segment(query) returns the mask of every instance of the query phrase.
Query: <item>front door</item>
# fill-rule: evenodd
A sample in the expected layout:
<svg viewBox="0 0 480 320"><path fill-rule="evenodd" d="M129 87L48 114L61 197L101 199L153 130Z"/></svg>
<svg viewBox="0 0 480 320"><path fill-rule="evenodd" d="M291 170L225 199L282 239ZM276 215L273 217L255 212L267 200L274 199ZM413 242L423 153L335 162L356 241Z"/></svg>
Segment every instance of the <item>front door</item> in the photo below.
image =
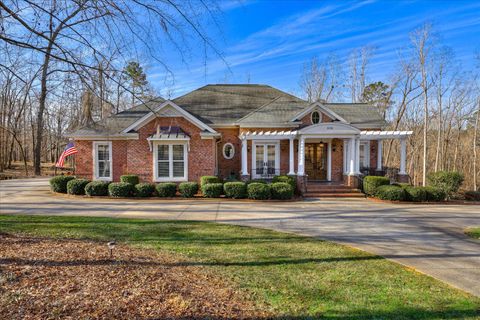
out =
<svg viewBox="0 0 480 320"><path fill-rule="evenodd" d="M254 178L262 178L269 179L278 174L277 165L277 148L278 148L276 144L270 144L266 143L264 144L255 144L254 161L254 165L253 170L254 174Z"/></svg>
<svg viewBox="0 0 480 320"><path fill-rule="evenodd" d="M305 172L308 176L308 180L327 180L327 143L305 143Z"/></svg>

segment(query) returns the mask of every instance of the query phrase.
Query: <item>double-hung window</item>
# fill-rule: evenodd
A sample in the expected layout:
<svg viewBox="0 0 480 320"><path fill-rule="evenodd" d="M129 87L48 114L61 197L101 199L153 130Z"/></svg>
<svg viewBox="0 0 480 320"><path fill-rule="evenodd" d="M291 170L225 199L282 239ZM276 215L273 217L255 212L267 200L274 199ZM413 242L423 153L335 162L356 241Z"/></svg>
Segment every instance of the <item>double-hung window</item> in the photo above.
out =
<svg viewBox="0 0 480 320"><path fill-rule="evenodd" d="M188 178L188 170L187 143L177 143L174 142L170 143L157 143L154 152L154 172L156 181L186 181Z"/></svg>
<svg viewBox="0 0 480 320"><path fill-rule="evenodd" d="M112 145L110 141L105 142L94 142L93 147L94 155L93 153L94 163L94 178L98 180L103 180L112 181Z"/></svg>

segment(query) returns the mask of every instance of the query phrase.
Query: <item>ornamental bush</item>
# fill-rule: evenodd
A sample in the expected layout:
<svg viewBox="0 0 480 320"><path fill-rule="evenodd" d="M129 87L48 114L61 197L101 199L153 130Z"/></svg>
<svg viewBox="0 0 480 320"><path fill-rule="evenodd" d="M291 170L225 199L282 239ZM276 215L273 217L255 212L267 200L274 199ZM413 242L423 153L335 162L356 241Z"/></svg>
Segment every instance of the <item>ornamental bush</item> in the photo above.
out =
<svg viewBox="0 0 480 320"><path fill-rule="evenodd" d="M411 186L406 186L402 188L405 190L405 194L406 200L415 202L419 202L426 201L427 197L427 193L424 187L417 186L419 187Z"/></svg>
<svg viewBox="0 0 480 320"><path fill-rule="evenodd" d="M272 199L285 200L291 199L292 198L294 194L294 190L291 184L286 182L276 182L271 184L271 195Z"/></svg>
<svg viewBox="0 0 480 320"><path fill-rule="evenodd" d="M221 195L223 191L223 184L221 183L207 183L209 184L205 184L201 187L203 196L209 198L219 198Z"/></svg>
<svg viewBox="0 0 480 320"><path fill-rule="evenodd" d="M246 197L247 191L247 185L243 182L226 182L224 185L224 192L226 196L226 197L236 199L241 199Z"/></svg>
<svg viewBox="0 0 480 320"><path fill-rule="evenodd" d="M253 179L249 180L246 182L247 186L252 183L257 183L266 184L268 183L264 180L260 179Z"/></svg>
<svg viewBox="0 0 480 320"><path fill-rule="evenodd" d="M50 179L49 181L51 188L52 192L63 193L67 193L67 183L71 180L75 179L75 177L74 176L70 176L60 175L61 176L56 176Z"/></svg>
<svg viewBox="0 0 480 320"><path fill-rule="evenodd" d="M206 184L213 183L219 183L221 182L219 178L215 176L202 176L200 179L200 183L202 187Z"/></svg>
<svg viewBox="0 0 480 320"><path fill-rule="evenodd" d="M85 189L86 185L91 181L84 179L73 179L67 182L67 192L68 194L77 195L84 195L85 193Z"/></svg>
<svg viewBox="0 0 480 320"><path fill-rule="evenodd" d="M159 197L175 197L177 185L174 183L170 182L166 182L164 183L160 183L156 185L156 187L157 193Z"/></svg>
<svg viewBox="0 0 480 320"><path fill-rule="evenodd" d="M263 183L254 182L247 185L247 195L249 199L260 200L265 200L270 198L271 190L270 185Z"/></svg>
<svg viewBox="0 0 480 320"><path fill-rule="evenodd" d="M441 171L437 172L430 173L427 177L427 181L429 182L429 185L438 188L442 190L446 193L448 199L453 194L457 192L461 185L464 179L463 174L453 171Z"/></svg>
<svg viewBox="0 0 480 320"><path fill-rule="evenodd" d="M136 175L122 175L120 178L120 182L129 183L133 185L135 185L139 184L139 177Z"/></svg>
<svg viewBox="0 0 480 320"><path fill-rule="evenodd" d="M377 188L384 185L388 185L391 183L390 182L389 178L380 176L367 176L363 178L363 192L366 194L371 196L376 194Z"/></svg>
<svg viewBox="0 0 480 320"><path fill-rule="evenodd" d="M107 196L108 194L108 187L109 183L108 182L100 181L93 181L88 183L85 187L85 194L88 196Z"/></svg>
<svg viewBox="0 0 480 320"><path fill-rule="evenodd" d="M469 201L480 201L480 191L466 191L465 194L465 199Z"/></svg>
<svg viewBox="0 0 480 320"><path fill-rule="evenodd" d="M405 190L402 188L398 186L392 185L382 185L377 188L377 190L375 196L380 199L383 200L400 201L405 200Z"/></svg>
<svg viewBox="0 0 480 320"><path fill-rule="evenodd" d="M123 182L119 182L115 183L110 183L108 187L109 195L112 197L129 197L133 196L135 188L132 184Z"/></svg>
<svg viewBox="0 0 480 320"><path fill-rule="evenodd" d="M430 186L425 186L424 189L426 193L426 200L429 201L444 201L446 197L446 193L442 190L438 188Z"/></svg>
<svg viewBox="0 0 480 320"><path fill-rule="evenodd" d="M286 175L280 175L274 177L272 182L275 183L280 182L284 182L289 184L292 186L294 193L296 189L296 180L294 177Z"/></svg>
<svg viewBox="0 0 480 320"><path fill-rule="evenodd" d="M199 189L198 183L194 182L183 182L179 184L179 191L182 197L189 198L194 197L195 193L196 195Z"/></svg>
<svg viewBox="0 0 480 320"><path fill-rule="evenodd" d="M155 185L150 183L139 183L135 185L135 196L140 197L151 197L155 191Z"/></svg>

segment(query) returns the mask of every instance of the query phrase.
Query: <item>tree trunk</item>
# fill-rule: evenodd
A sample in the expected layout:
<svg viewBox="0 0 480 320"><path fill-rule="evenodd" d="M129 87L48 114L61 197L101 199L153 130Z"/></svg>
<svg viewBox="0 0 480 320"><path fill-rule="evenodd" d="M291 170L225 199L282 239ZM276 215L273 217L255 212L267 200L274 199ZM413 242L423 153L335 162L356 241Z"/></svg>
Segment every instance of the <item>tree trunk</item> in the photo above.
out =
<svg viewBox="0 0 480 320"><path fill-rule="evenodd" d="M477 168L476 163L477 165L477 137L479 124L480 112L480 98L478 98L478 105L476 119L474 128L473 143L473 188L474 190L478 190L477 181Z"/></svg>

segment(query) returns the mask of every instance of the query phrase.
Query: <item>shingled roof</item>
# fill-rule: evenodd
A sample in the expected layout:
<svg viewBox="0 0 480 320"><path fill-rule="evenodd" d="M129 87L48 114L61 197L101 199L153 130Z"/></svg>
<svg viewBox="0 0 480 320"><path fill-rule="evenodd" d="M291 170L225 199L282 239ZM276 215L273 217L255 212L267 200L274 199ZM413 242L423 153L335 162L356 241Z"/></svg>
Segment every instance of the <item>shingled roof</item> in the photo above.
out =
<svg viewBox="0 0 480 320"><path fill-rule="evenodd" d="M275 126L290 124L293 117L304 109L309 107L311 103L267 85L251 84L217 84L213 85L207 85L174 99L173 102L206 124L255 126L260 127L264 125ZM114 115L96 124L81 128L73 133L73 136L103 135L112 135L117 134L147 114L166 100L162 98L157 98L147 103L138 105L132 108ZM386 124L376 107L362 103L353 104L349 103L323 103L323 105L353 125L361 129L370 128L381 128Z"/></svg>

